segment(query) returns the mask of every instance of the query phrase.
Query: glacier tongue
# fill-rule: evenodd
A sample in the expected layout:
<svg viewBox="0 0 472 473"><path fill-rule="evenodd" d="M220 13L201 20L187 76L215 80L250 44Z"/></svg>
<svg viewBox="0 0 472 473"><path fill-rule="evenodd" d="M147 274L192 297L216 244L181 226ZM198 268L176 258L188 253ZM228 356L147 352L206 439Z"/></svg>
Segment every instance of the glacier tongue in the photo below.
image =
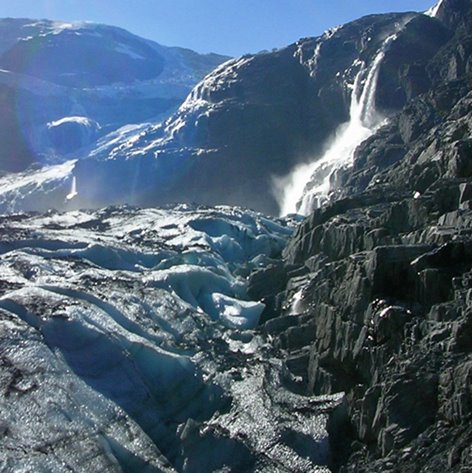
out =
<svg viewBox="0 0 472 473"><path fill-rule="evenodd" d="M335 397L315 403L323 408L312 408L312 400L290 392L284 387L282 364L273 348L254 330L265 304L248 299L246 284L249 272L279 255L293 229L289 220L270 220L257 213L228 207L206 208L181 205L164 209L109 208L99 211L16 215L0 221L3 238L0 247L0 371L3 386L0 405L10 405L0 416L0 446L5 455L0 461L0 467L9 471L78 471L87 463L93 471L181 471L185 472L238 471L322 471L328 461L325 409L339 402ZM285 405L297 406L293 412L288 412Z"/></svg>

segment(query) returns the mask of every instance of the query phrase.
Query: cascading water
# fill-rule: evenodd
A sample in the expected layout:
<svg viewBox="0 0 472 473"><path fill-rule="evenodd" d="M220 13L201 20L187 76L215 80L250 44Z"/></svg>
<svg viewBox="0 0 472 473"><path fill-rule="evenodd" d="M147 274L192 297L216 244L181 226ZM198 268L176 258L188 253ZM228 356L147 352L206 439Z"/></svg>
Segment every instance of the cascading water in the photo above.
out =
<svg viewBox="0 0 472 473"><path fill-rule="evenodd" d="M66 200L69 201L73 199L78 195L77 188L76 176L73 176L72 179L71 188L70 193L66 196Z"/></svg>
<svg viewBox="0 0 472 473"><path fill-rule="evenodd" d="M439 2L435 5L425 12L425 15L432 17L436 17L438 13L438 12L442 5L444 1L445 0L439 0Z"/></svg>
<svg viewBox="0 0 472 473"><path fill-rule="evenodd" d="M384 121L384 117L375 110L375 95L379 69L387 48L398 34L394 34L386 38L369 67L361 67L356 76L352 89L350 109L350 121L339 126L331 143L321 157L310 163L299 166L286 178L279 179L276 186L282 189L279 198L281 215L296 213L307 215L311 210L320 206L327 200L330 190L330 181L333 173L346 166L352 165L353 157L356 148L377 130Z"/></svg>

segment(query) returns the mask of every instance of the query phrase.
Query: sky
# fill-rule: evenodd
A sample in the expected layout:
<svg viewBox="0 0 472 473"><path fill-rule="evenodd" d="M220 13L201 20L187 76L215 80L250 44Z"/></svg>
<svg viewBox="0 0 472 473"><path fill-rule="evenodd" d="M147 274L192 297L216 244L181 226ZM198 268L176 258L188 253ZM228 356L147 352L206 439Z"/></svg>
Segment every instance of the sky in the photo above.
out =
<svg viewBox="0 0 472 473"><path fill-rule="evenodd" d="M292 43L302 37L317 36L327 29L347 22L368 14L398 11L423 11L432 6L435 0L0 0L0 17L19 17L74 21L89 21L122 27L138 35L168 46L186 47L201 53L213 52L234 56L282 47Z"/></svg>

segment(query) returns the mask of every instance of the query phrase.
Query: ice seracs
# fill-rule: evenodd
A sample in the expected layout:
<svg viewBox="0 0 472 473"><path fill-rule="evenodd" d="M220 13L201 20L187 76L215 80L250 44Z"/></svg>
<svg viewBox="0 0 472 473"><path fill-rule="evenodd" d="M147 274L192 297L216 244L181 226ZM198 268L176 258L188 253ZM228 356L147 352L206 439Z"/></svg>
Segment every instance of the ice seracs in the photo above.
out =
<svg viewBox="0 0 472 473"><path fill-rule="evenodd" d="M285 471L309 471L315 465L323 472L328 450L325 413L312 407L308 398L291 393L283 386L281 362L270 355L271 374L265 369L263 339L253 331L265 306L262 302L248 298L246 277L251 270L279 255L293 229L289 222L230 207L207 208L184 205L162 209L109 208L104 210L22 215L0 221L3 238L0 244L0 329L9 336L0 338L0 375L5 379L15 378L0 395L0 407L7 403L16 410L2 409L0 425L9 431L0 437L1 458L19 469L61 471L58 465L62 459L73 465L91 455L94 471L139 471L187 472L221 471L226 464L233 471L244 471L262 455L268 472L283 465ZM29 456L3 446L21 444L27 452L47 441L48 453ZM302 418L285 410L287 399L293 400L304 412ZM300 453L299 432L312 452L309 459ZM21 336L22 343L15 347L16 337Z"/></svg>

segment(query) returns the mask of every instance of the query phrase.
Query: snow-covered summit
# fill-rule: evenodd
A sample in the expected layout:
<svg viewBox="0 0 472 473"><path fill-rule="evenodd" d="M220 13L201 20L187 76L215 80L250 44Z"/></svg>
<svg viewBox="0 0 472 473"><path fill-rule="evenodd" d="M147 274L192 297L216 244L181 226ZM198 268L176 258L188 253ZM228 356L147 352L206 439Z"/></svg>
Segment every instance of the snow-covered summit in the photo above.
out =
<svg viewBox="0 0 472 473"><path fill-rule="evenodd" d="M177 74L173 75L174 82L192 86L196 81L227 58L214 54L200 55L187 49L174 47L167 47L135 35L121 28L88 22L63 22L44 20L12 19L0 19L0 62L5 70L21 72L54 82L81 88L88 88L100 85L110 85L116 83L129 83L156 78L165 70L169 81L172 71ZM24 57L30 47L34 47L35 53ZM124 71L119 70L119 65L126 66Z"/></svg>

